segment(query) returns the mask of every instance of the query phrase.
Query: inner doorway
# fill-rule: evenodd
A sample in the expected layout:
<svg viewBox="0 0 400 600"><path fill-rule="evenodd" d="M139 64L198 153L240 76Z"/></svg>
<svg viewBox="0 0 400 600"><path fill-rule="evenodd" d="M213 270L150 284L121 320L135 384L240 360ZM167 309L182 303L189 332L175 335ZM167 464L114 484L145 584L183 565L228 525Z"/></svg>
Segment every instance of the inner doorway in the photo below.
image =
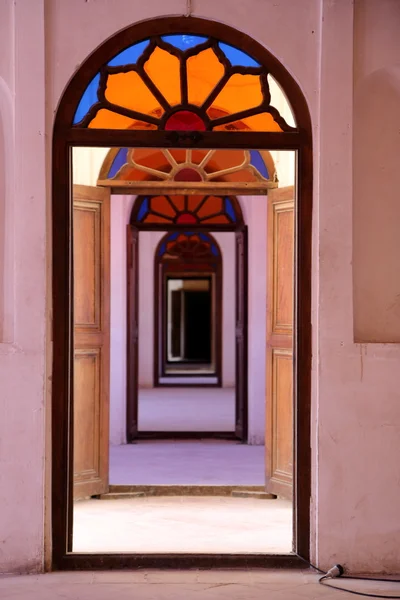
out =
<svg viewBox="0 0 400 600"><path fill-rule="evenodd" d="M298 151L299 184L296 214L296 229L298 233L296 248L297 265L301 265L301 271L296 271L295 389L296 411L295 479L296 487L296 551L308 556L308 531L303 525L308 523L309 500L309 403L310 342L309 315L310 232L311 164L311 131L307 106L298 87L286 71L271 55L252 40L227 27L196 19L162 19L151 23L129 28L130 39L143 41L142 35L162 37L150 44L145 58L149 59L156 46L176 56L182 65L197 52L192 49L199 45L198 37L203 35L201 51L211 50L218 57L230 47L235 50L222 65L227 70L219 85L205 97L210 107L231 77L253 75L259 77L264 72L273 74L287 94L295 112L296 122L290 127L271 104L271 98L267 91L266 78L262 79L261 103L242 111L236 103L241 96L237 93L234 105L219 113L212 109L205 117L203 108L186 110L188 95L187 83L182 86L179 100L158 96L162 107L174 105L173 113L161 109L161 117L153 111L151 116L131 107L115 110L104 98L104 93L93 100L98 85L103 86L108 76L114 74L106 69L100 79L96 74L103 64L118 70L123 56L134 62L147 46L128 51L126 33L115 38L91 57L85 67L69 85L58 111L55 129L54 163L54 224L66 224L65 232L54 230L54 280L62 284L54 287L54 383L56 403L54 412L54 445L58 468L53 471L54 497L54 522L59 524L58 534L53 534L54 550L59 565L70 566L82 560L79 555L71 555L72 507L71 451L73 447L73 411L71 407L71 375L73 368L71 353L72 310L69 304L71 276L70 229L71 200L68 168L70 147L73 143L88 145L89 136L95 145L123 145L127 138L120 129L129 129L130 143L135 147L145 146L160 147L182 146L191 147L292 148ZM178 37L185 31L185 47L170 52L163 45L172 46L166 32L176 31ZM243 52L236 47L238 36L245 55L251 58L236 74L232 69ZM142 131L137 136L139 113L143 121L159 131ZM91 71L94 77L89 92L85 93L86 77ZM297 485L298 472L303 464L302 486ZM107 111L114 114L111 124L105 125ZM143 75L144 60L133 71ZM263 119L245 121L263 113ZM218 45L212 35L223 40ZM67 430L59 429L62 423L66 424ZM248 69L261 69L258 74ZM186 53L182 63L181 52ZM107 129L107 135L98 129ZM196 133L179 133L183 130ZM193 107L198 100L192 99Z"/></svg>
<svg viewBox="0 0 400 600"><path fill-rule="evenodd" d="M129 268L128 273L128 354L127 439L155 437L214 437L246 441L247 435L247 361L240 358L247 355L247 308L246 293L247 271L247 232L239 202L235 197L191 194L179 195L139 196L135 201L131 212L128 239ZM209 313L200 315L195 319L196 328L200 319L209 320L205 330L215 338L209 341L210 361L207 366L186 361L177 369L173 361L168 360L168 338L163 333L163 317L167 309L166 287L174 274L180 272L186 277L186 287L191 287L208 273L209 291L214 290ZM143 284L150 269L149 258L145 251L141 251L141 236L168 230L160 240L154 251L154 353L144 355L147 335L146 322L137 307L143 306L140 293L146 293L145 304L151 311L151 299L144 290ZM203 392L187 394L184 405L179 399L183 396L183 391L172 394L148 391L144 376L146 360L154 362L153 386L160 387L204 388ZM192 153L192 160L204 161L211 151ZM204 389L223 385L232 387L212 394ZM213 152L214 164L219 165L218 156L226 156L229 151ZM229 254L223 256L215 235L229 250ZM222 303L227 317L231 315L230 323L222 322ZM159 417L159 423L149 416L150 406ZM171 157L179 165L179 154L170 150ZM227 288L223 289L223 263L224 259ZM175 428L168 407L177 415ZM243 153L237 151L236 157L241 167ZM149 251L153 247L149 241L142 246ZM154 159L153 153L147 152L146 160ZM164 153L159 153L159 159L165 161ZM186 176L190 168L185 161ZM190 294L184 296L190 302ZM192 230L187 230L188 222Z"/></svg>

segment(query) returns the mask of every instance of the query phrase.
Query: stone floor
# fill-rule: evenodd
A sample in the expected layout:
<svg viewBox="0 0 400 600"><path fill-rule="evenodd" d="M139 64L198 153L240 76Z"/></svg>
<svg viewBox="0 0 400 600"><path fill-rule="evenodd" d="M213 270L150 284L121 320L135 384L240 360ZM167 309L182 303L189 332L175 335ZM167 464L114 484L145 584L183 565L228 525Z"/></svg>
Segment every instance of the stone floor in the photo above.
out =
<svg viewBox="0 0 400 600"><path fill-rule="evenodd" d="M264 570L230 571L217 570L205 571L139 571L121 572L94 572L54 573L45 575L17 576L0 576L0 599L5 600L113 600L205 600L354 600L354 595L344 592L339 592L329 587L318 584L319 576L309 571ZM393 583L379 583L336 580L332 585L338 584L353 590L361 590L368 593L400 595L400 585Z"/></svg>
<svg viewBox="0 0 400 600"><path fill-rule="evenodd" d="M165 441L143 441L133 444L110 447L110 484L117 485L263 485L265 476L264 465L264 446L251 446L235 442L210 440L190 441L177 440Z"/></svg>
<svg viewBox="0 0 400 600"><path fill-rule="evenodd" d="M233 432L235 428L235 388L177 388L163 388L139 389L138 418L138 425L139 431L171 431L182 432L186 431L201 432Z"/></svg>
<svg viewBox="0 0 400 600"><path fill-rule="evenodd" d="M73 539L73 552L101 552L160 553L289 553L292 548L292 504L288 501L277 499L238 498L215 496L177 496L171 497L159 496L112 500L85 500L76 502L74 506Z"/></svg>

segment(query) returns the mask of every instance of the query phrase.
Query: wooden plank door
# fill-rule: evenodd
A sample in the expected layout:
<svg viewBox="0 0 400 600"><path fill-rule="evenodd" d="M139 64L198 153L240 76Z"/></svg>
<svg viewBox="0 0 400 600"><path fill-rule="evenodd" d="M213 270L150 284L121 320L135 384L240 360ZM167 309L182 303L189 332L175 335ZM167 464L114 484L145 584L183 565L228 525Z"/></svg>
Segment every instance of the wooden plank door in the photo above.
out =
<svg viewBox="0 0 400 600"><path fill-rule="evenodd" d="M138 250L139 234L138 229L128 224L127 229L127 287L128 295L127 328L127 439L128 443L132 441L137 437L138 431L138 335L139 331L138 318L138 304L139 300L138 287Z"/></svg>
<svg viewBox="0 0 400 600"><path fill-rule="evenodd" d="M267 373L266 400L266 491L290 499L293 493L293 439L294 435L293 418L293 319L294 295L294 187L269 190L268 198L267 263L268 267L267 280Z"/></svg>
<svg viewBox="0 0 400 600"><path fill-rule="evenodd" d="M242 229L244 230L235 232L236 248L236 322L235 334L236 376L236 384L235 435L240 439L247 440L247 335L247 296L248 292L247 279L247 228Z"/></svg>
<svg viewBox="0 0 400 600"><path fill-rule="evenodd" d="M74 418L73 442L74 454L74 499L102 494L108 491L109 461L109 382L110 360L110 193L107 189L78 185L73 185L73 264L74 286L74 402L73 406Z"/></svg>

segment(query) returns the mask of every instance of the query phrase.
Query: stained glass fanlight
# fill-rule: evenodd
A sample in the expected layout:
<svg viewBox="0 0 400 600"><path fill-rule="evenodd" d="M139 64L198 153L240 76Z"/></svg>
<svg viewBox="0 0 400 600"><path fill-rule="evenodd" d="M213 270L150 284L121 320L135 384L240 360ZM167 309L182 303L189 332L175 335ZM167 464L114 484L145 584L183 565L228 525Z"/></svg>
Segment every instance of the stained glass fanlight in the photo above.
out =
<svg viewBox="0 0 400 600"><path fill-rule="evenodd" d="M284 111L271 103L270 85L274 80L255 59L240 49L212 38L195 35L177 34L152 37L129 46L106 63L89 83L81 98L73 120L74 127L101 129L126 129L203 131L210 130L279 132L296 130L292 112L282 93Z"/></svg>
<svg viewBox="0 0 400 600"><path fill-rule="evenodd" d="M185 226L192 225L200 226L207 225L237 225L244 222L239 204L235 197L226 197L210 195L159 195L157 196L143 196L137 198L132 214L132 221L145 224L159 224Z"/></svg>
<svg viewBox="0 0 400 600"><path fill-rule="evenodd" d="M110 150L102 166L97 184L112 186L125 185L129 182L139 182L143 181L162 182L170 181L181 182L207 182L211 183L234 182L258 182L269 187L275 187L277 179L274 163L270 153L266 151L246 150L215 150L147 149L118 148Z"/></svg>
<svg viewBox="0 0 400 600"><path fill-rule="evenodd" d="M161 241L157 250L157 258L163 262L191 261L195 262L202 261L213 264L220 259L220 249L212 236L207 233L199 232L179 232L176 231L166 235Z"/></svg>

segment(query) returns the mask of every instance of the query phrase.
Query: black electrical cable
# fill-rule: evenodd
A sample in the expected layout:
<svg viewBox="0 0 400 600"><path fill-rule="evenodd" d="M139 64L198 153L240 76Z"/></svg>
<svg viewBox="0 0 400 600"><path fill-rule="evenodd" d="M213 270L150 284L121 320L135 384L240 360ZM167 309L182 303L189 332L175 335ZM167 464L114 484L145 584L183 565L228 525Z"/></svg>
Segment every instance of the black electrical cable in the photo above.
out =
<svg viewBox="0 0 400 600"><path fill-rule="evenodd" d="M328 579L327 580L325 575L319 579L319 583L326 586L337 590L342 591L356 595L367 597L386 599L400 599L400 595L389 595L377 594L362 592L341 587L327 583ZM383 581L388 582L397 581L388 579L382 580L378 580L358 577L354 579L357 579L367 581ZM344 579L353 579L352 577L346 577L345 575Z"/></svg>
<svg viewBox="0 0 400 600"><path fill-rule="evenodd" d="M309 566L320 573L324 573L324 575L318 579L318 583L337 590L347 592L356 595L368 597L400 600L400 595L386 595L361 592L341 587L334 585L330 585L327 581L332 578L325 572L314 565L299 555L295 555ZM377 582L394 583L400 583L400 579L374 578L343 575L343 569L339 564L339 574L333 578L335 579L339 577L342 579Z"/></svg>

